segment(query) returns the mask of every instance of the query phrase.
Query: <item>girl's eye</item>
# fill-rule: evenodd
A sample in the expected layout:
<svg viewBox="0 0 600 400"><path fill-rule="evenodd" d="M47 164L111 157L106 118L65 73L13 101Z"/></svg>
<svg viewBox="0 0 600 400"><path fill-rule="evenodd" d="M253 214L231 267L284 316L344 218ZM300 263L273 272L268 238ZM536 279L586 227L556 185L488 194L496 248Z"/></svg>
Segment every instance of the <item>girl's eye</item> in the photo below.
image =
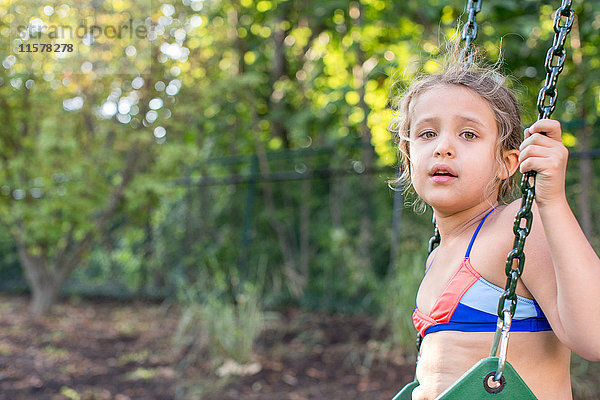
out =
<svg viewBox="0 0 600 400"><path fill-rule="evenodd" d="M468 140L472 140L476 138L477 136L473 132L467 131L462 133L461 132L461 136Z"/></svg>
<svg viewBox="0 0 600 400"><path fill-rule="evenodd" d="M422 138L429 139L434 138L436 135L436 133L432 131L425 131L420 134L420 135Z"/></svg>

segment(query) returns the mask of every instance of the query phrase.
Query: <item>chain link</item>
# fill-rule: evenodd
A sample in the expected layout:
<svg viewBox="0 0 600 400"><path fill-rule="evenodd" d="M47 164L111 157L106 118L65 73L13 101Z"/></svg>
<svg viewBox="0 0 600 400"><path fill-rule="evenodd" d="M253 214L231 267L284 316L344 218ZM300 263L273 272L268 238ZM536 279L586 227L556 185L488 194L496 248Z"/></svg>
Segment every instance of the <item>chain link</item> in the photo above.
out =
<svg viewBox="0 0 600 400"><path fill-rule="evenodd" d="M433 236L429 239L428 246L428 255L432 255L431 254L437 245L439 245L441 241L441 237L437 225L435 221L435 216L434 214L432 221L434 225L434 232ZM417 363L418 360L420 349L423 337L418 332L416 340L417 358Z"/></svg>
<svg viewBox="0 0 600 400"><path fill-rule="evenodd" d="M571 8L572 0L563 0L561 7L558 8L554 17L554 28L555 34L553 43L547 53L545 61L545 68L547 73L545 83L538 96L537 105L540 119L548 118L553 112L556 106L557 93L556 86L558 76L563 70L566 57L565 43L567 36L571 30L574 22L575 14Z"/></svg>
<svg viewBox="0 0 600 400"><path fill-rule="evenodd" d="M460 62L467 68L472 64L473 58L473 54L471 50L471 45L477 36L478 28L476 20L476 16L481 10L482 4L482 0L468 0L467 7L468 19L463 27L461 35L461 40L464 41L464 45L460 53Z"/></svg>
<svg viewBox="0 0 600 400"><path fill-rule="evenodd" d="M435 248L441 241L441 237L436 223L435 222L435 217L433 221L434 227L434 232L433 236L429 239L428 248L428 255L430 255Z"/></svg>
<svg viewBox="0 0 600 400"><path fill-rule="evenodd" d="M498 302L498 317L502 319L507 306L506 301L510 302L509 308L511 319L514 315L517 304L516 286L523 272L525 260L524 249L526 239L530 232L533 220L533 214L531 210L535 196L535 171L529 171L522 176L521 185L522 199L521 206L516 215L513 230L515 236L513 248L507 255L505 271L507 278L505 289ZM572 28L575 16L574 12L571 8L572 0L563 0L561 5L557 10L554 17L554 28L555 34L553 43L547 53L545 64L547 74L544 85L539 93L537 103L539 114L538 120L548 118L554 111L556 106L557 92L556 87L558 76L563 70L566 57L565 42L568 34Z"/></svg>

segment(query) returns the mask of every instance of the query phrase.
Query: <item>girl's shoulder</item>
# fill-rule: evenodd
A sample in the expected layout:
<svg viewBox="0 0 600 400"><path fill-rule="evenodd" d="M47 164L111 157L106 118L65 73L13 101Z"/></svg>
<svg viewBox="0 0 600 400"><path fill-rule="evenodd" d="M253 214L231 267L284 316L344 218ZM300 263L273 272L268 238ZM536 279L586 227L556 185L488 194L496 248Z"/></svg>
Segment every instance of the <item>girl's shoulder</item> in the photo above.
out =
<svg viewBox="0 0 600 400"><path fill-rule="evenodd" d="M521 207L521 199L519 198L505 205L497 206L498 213L494 219L495 224L506 227L512 234L513 228L515 221L516 216L518 212ZM539 218L537 207L534 202L533 207L532 205L533 218L534 224L536 221L536 216Z"/></svg>
<svg viewBox="0 0 600 400"><path fill-rule="evenodd" d="M508 204L498 207L498 212L497 216L494 220L494 229L502 237L510 240L511 246L515 236L513 229L516 216L521 207L521 199L519 198ZM533 219L530 232L527 238L526 245L526 250L540 247L547 247L547 242L540 216L536 203L534 202L531 210ZM522 221L521 226L526 225Z"/></svg>
<svg viewBox="0 0 600 400"><path fill-rule="evenodd" d="M472 253L473 263L484 278L498 286L503 287L506 279L504 267L508 255L513 248L515 237L513 229L516 215L521 206L521 199L517 199L509 204L498 206L496 211L490 215L490 221L485 222L486 227L482 234L478 244ZM533 225L525 244L525 251L527 262L523 279L526 288L520 285L517 294L531 299L532 295L525 281L530 276L539 276L539 271L545 271L549 265L547 243L538 210L534 203L533 210Z"/></svg>
<svg viewBox="0 0 600 400"><path fill-rule="evenodd" d="M521 206L521 198L504 205L497 206L495 211L486 220L481 234L480 245L488 249L491 247L503 253L505 258L507 253L513 246L515 235L513 230L515 222L515 218ZM533 212L533 225L527 242L539 240L540 232L543 236L543 229L541 226L537 208L534 203ZM529 248L533 245L535 248L535 244L532 243Z"/></svg>
<svg viewBox="0 0 600 400"><path fill-rule="evenodd" d="M521 199L519 198L507 204L496 207L499 210L498 215L503 220L508 219L513 221L517 213L521 206Z"/></svg>

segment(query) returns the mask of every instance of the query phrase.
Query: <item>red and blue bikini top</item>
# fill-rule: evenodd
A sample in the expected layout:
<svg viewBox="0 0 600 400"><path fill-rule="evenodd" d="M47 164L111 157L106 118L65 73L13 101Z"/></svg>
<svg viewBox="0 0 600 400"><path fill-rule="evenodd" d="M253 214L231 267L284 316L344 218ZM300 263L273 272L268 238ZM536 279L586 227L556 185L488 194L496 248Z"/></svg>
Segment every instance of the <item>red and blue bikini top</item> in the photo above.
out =
<svg viewBox="0 0 600 400"><path fill-rule="evenodd" d="M498 300L504 290L486 280L470 265L470 253L475 239L487 217L494 209L491 209L480 222L471 239L463 260L455 274L451 277L429 313L425 314L416 307L412 315L414 325L421 335L445 330L469 332L492 332L496 330ZM535 300L518 296L516 311L511 326L511 331L523 331L534 332L551 330L550 324Z"/></svg>

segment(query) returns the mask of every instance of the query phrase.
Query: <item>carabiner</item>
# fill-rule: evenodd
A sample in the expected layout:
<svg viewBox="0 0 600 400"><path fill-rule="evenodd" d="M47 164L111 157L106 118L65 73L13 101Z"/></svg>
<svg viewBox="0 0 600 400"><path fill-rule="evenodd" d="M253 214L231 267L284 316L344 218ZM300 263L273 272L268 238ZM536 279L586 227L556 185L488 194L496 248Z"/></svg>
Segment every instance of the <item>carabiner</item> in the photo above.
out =
<svg viewBox="0 0 600 400"><path fill-rule="evenodd" d="M506 362L506 358L508 346L509 333L511 325L512 319L510 311L506 308L503 313L504 318L502 324L501 336L500 349L498 363L498 367L493 379L495 382L499 382L502 376Z"/></svg>

